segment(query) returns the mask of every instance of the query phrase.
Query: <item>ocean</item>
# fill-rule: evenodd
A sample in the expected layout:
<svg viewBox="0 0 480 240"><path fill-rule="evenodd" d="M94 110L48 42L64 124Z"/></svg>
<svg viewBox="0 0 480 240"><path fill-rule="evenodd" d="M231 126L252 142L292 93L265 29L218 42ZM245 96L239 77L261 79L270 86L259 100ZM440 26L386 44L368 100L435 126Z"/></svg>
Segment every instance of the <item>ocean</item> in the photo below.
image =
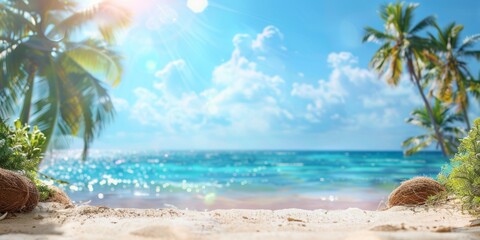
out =
<svg viewBox="0 0 480 240"><path fill-rule="evenodd" d="M436 177L444 164L448 163L448 159L436 152L426 152L405 158L401 152L334 151L172 151L138 152L110 151L92 151L88 159L83 163L79 157L79 153L74 151L58 151L46 157L41 166L41 172L56 179L67 181L70 184L58 185L78 204L98 205L112 207L153 208L172 208L196 210L230 209L234 208L249 209L281 209L288 208L311 209L341 209L356 207L368 210L375 210L384 206L390 192L403 181L416 176Z"/></svg>

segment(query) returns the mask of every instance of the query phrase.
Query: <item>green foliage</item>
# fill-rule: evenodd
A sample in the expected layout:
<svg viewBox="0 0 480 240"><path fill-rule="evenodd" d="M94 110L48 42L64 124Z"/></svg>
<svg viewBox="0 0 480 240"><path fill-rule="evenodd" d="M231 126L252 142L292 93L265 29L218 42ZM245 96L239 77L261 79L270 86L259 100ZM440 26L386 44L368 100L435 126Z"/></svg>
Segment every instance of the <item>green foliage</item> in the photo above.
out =
<svg viewBox="0 0 480 240"><path fill-rule="evenodd" d="M1 123L0 128L0 133L2 140L0 140L0 167L11 170L18 171L22 171L25 175L31 179L36 176L36 172L41 159L42 159L42 153L41 148L45 142L45 138L42 132L39 131L37 127L34 127L33 131L30 131L30 127L27 125L22 126L19 120L16 120L13 128L8 127L5 123Z"/></svg>
<svg viewBox="0 0 480 240"><path fill-rule="evenodd" d="M428 99L424 92L423 86L424 82L423 75L425 68L423 52L429 49L429 39L422 36L421 32L435 23L435 18L431 16L424 18L415 24L414 19L414 12L419 4L407 4L403 2L395 2L381 7L380 12L380 17L384 23L384 30L377 30L371 27L366 27L363 42L373 42L382 44L373 57L368 65L391 85L398 86L402 77L403 73L407 73L411 81L417 88L427 110L427 114L430 119L437 141L444 155L450 154L438 125L434 120L434 116Z"/></svg>
<svg viewBox="0 0 480 240"><path fill-rule="evenodd" d="M41 183L37 178L38 168L43 157L42 148L45 143L46 139L43 133L35 126L31 132L28 125L22 125L18 119L14 124L14 127L8 127L5 123L0 121L0 168L2 168L14 171L19 172L34 182L38 189L42 200L45 200L50 194L48 187Z"/></svg>
<svg viewBox="0 0 480 240"><path fill-rule="evenodd" d="M461 140L458 153L451 160L451 166L445 167L439 175L439 180L446 185L449 192L454 194L462 200L464 208L473 214L480 215L480 117L474 121L474 125L467 137Z"/></svg>
<svg viewBox="0 0 480 240"><path fill-rule="evenodd" d="M436 123L439 127L439 131L443 135L446 146L449 152L455 153L459 144L459 139L465 135L465 131L457 126L455 125L463 120L461 113L454 113L446 106L440 102L437 98L433 104L432 112ZM411 113L411 117L405 120L408 123L420 127L428 131L426 133L418 136L408 138L402 143L402 147L405 149L404 154L408 156L416 153L436 143L438 144L438 139L436 134L430 117L426 108L417 108Z"/></svg>
<svg viewBox="0 0 480 240"><path fill-rule="evenodd" d="M131 21L131 12L113 1L99 1L83 10L82 1L44 0L2 0L0 4L0 96L2 100L0 107L0 117L7 117L20 112L20 122L35 125L45 134L46 140L42 150L46 150L51 140L64 140L66 145L71 137L81 137L84 141L83 157L86 157L89 146L111 120L115 113L111 97L105 82L115 86L121 81L122 72L121 56L113 47L117 33L128 26ZM98 30L99 37L82 37L79 31L86 27Z"/></svg>
<svg viewBox="0 0 480 240"><path fill-rule="evenodd" d="M53 192L52 191L47 185L43 184L38 184L38 182L37 180L36 184L40 197L39 196L40 201L44 201L48 199Z"/></svg>

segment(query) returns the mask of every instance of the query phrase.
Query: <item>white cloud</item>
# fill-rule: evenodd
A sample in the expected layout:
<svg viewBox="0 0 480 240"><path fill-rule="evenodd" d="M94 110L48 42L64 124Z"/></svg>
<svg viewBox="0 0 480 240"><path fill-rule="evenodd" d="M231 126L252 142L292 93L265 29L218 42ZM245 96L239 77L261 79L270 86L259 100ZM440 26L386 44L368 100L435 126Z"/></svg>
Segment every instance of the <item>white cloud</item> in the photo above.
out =
<svg viewBox="0 0 480 240"><path fill-rule="evenodd" d="M348 52L338 52L340 53L333 52L328 55L327 62L331 68L337 68L343 65L355 64L358 63L358 58L353 55L352 53Z"/></svg>
<svg viewBox="0 0 480 240"><path fill-rule="evenodd" d="M174 94L178 93L178 88L182 88L182 84L181 79L177 78L172 78L172 75L176 72L181 72L185 70L186 64L183 59L179 59L170 62L162 69L155 73L155 77L159 79L159 81L155 82L153 86L155 88L165 92L166 93Z"/></svg>
<svg viewBox="0 0 480 240"><path fill-rule="evenodd" d="M397 102L397 103L417 106L423 104L423 103L417 89L408 76L404 75L401 78L399 85L394 87L389 85L388 86L384 80L382 83L381 94L382 96L394 101L400 98L402 101Z"/></svg>
<svg viewBox="0 0 480 240"><path fill-rule="evenodd" d="M263 32L257 35L256 39L252 42L251 46L253 49L266 50L266 48L273 47L278 47L285 52L286 48L280 44L283 40L283 35L278 28L277 28L273 26L266 26L268 27L264 28Z"/></svg>
<svg viewBox="0 0 480 240"><path fill-rule="evenodd" d="M349 81L357 85L361 84L365 84L367 82L375 79L376 81L376 75L371 71L370 70L358 67L352 67L351 65L347 65L340 68Z"/></svg>
<svg viewBox="0 0 480 240"><path fill-rule="evenodd" d="M132 108L131 115L132 118L138 120L141 124L146 125L162 127L166 131L171 132L175 132L179 130L184 131L192 129L198 129L203 124L203 102L197 94L193 93L185 93L179 97L164 94L164 92L157 93L145 88L137 88L133 91L137 99Z"/></svg>
<svg viewBox="0 0 480 240"><path fill-rule="evenodd" d="M330 77L329 81L322 80L318 81L318 87L309 84L301 83L293 83L291 94L293 96L309 100L312 102L307 105L307 113L306 117L311 121L315 122L319 120L318 118L322 115L325 104L334 104L343 103L345 100L345 98L348 94L341 84L338 75L338 73L334 71Z"/></svg>
<svg viewBox="0 0 480 240"><path fill-rule="evenodd" d="M332 53L328 55L327 62L331 70L328 78L312 82L295 68L297 82L290 82L277 72L284 72L282 63L278 64L278 51L282 51L282 34L276 27L268 26L261 33L254 37L248 34L236 34L233 39L233 48L230 59L213 68L209 85L201 89L190 89L183 83L191 77L188 63L182 59L171 61L155 73L154 89L138 88L133 91L137 101L131 106L131 117L144 125L155 126L160 132L181 133L201 133L219 136L249 136L256 134L289 131L296 128L306 131L325 124L340 123L351 129L359 129L374 126L381 128L390 128L403 121L413 105L418 99L410 82L403 79L400 85L394 89L388 86L369 70L358 66L358 58L349 52Z"/></svg>
<svg viewBox="0 0 480 240"><path fill-rule="evenodd" d="M394 108L385 108L378 112L370 112L355 114L352 118L344 119L345 123L344 125L349 129L377 128L375 129L387 128L395 126L395 124L399 123L399 119L403 122L403 118L400 117L400 113Z"/></svg>
<svg viewBox="0 0 480 240"><path fill-rule="evenodd" d="M129 109L129 104L127 100L122 98L119 98L112 96L111 99L116 111L120 112Z"/></svg>
<svg viewBox="0 0 480 240"><path fill-rule="evenodd" d="M342 72L347 78L351 82L355 84L363 84L369 80L375 79L375 74L371 71L367 69L355 66L358 62L358 58L353 55L352 53L348 52L341 52L339 53L331 53L328 55L327 62L332 69Z"/></svg>
<svg viewBox="0 0 480 240"><path fill-rule="evenodd" d="M269 26L255 39L246 34L237 34L233 39L234 49L230 59L213 70L211 82L212 86L200 91L190 91L177 85L186 70L187 63L181 59L170 62L161 70L154 75L160 80L154 84L156 90L152 91L145 88L138 88L134 90L137 100L132 109L132 117L141 123L147 125L161 126L165 131L176 132L196 130L214 129L217 134L225 133L246 134L250 132L264 132L271 129L274 122L293 118L292 114L281 106L281 97L286 83L281 76L264 73L256 60L260 57L268 58L268 55L260 55L256 48L263 48L262 53L272 48L267 41L272 38L280 37L281 33L274 27Z"/></svg>
<svg viewBox="0 0 480 240"><path fill-rule="evenodd" d="M304 118L311 122L319 122L324 118L324 114L328 112L328 116L334 116L338 120L354 117L357 122L367 124L368 121L374 122L381 127L388 127L387 121L381 120L388 116L393 116L393 111L380 112L385 109L392 109L400 107L407 107L412 108L422 104L418 95L413 85L406 76L403 76L399 85L395 87L389 86L386 82L381 80L374 72L368 69L357 66L359 62L357 57L348 52L341 52L337 53L330 53L327 58L327 62L331 70L331 72L328 80L321 80L316 84L295 82L292 86L291 96L310 101L306 104ZM338 113L339 110L345 111L349 111L349 116L343 116Z"/></svg>
<svg viewBox="0 0 480 240"><path fill-rule="evenodd" d="M345 103L345 100L349 93L345 87L346 83L342 82L342 78L345 77L349 79L357 79L359 76L353 75L358 72L362 72L363 69L352 68L349 64L353 64L358 62L356 58L351 53L346 52L334 53L329 54L327 61L332 70L328 80L318 80L318 86L306 83L299 83L297 82L293 83L292 88L291 95L303 99L310 100L306 107L307 112L306 112L305 117L308 121L315 122L319 122L326 107L338 104ZM365 76L360 76L361 79Z"/></svg>
<svg viewBox="0 0 480 240"><path fill-rule="evenodd" d="M373 108L384 107L388 104L386 99L376 96L360 96L360 98L365 108Z"/></svg>
<svg viewBox="0 0 480 240"><path fill-rule="evenodd" d="M156 77L161 79L165 79L170 77L173 70L176 69L182 70L185 66L186 65L184 60L183 59L179 59L168 63L164 68L156 72L155 75Z"/></svg>
<svg viewBox="0 0 480 240"><path fill-rule="evenodd" d="M381 79L372 79L370 84L363 84L370 88L370 92L367 94L359 96L359 98L362 102L365 108L382 108L390 106L401 106L414 107L423 105L423 101L422 101L416 88L413 83L409 80L407 76L403 76L398 86L393 86L389 85Z"/></svg>
<svg viewBox="0 0 480 240"><path fill-rule="evenodd" d="M142 124L148 124L152 122L152 120L156 119L161 116L157 111L154 104L158 101L158 97L147 89L143 88L136 88L134 91L134 95L136 96L137 100L132 107L131 112L132 117L137 120Z"/></svg>

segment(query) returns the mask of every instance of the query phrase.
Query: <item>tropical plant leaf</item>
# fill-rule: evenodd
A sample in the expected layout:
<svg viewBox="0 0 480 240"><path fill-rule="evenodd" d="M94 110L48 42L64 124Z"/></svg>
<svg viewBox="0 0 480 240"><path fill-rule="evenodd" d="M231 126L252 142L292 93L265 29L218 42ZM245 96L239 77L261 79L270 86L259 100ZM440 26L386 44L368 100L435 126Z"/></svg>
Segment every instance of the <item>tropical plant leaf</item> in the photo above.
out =
<svg viewBox="0 0 480 240"><path fill-rule="evenodd" d="M432 26L435 24L436 20L434 16L429 16L423 19L414 26L410 31L411 34L414 34L423 30L427 27Z"/></svg>
<svg viewBox="0 0 480 240"><path fill-rule="evenodd" d="M393 36L389 35L370 27L366 27L365 29L365 33L362 39L363 42L372 42L384 40L388 39L392 40L396 39Z"/></svg>
<svg viewBox="0 0 480 240"><path fill-rule="evenodd" d="M434 137L431 135L420 135L422 136L413 137L409 138L402 143L402 147L406 148L404 152L405 156L409 156L418 152L424 149L430 145L433 141Z"/></svg>
<svg viewBox="0 0 480 240"><path fill-rule="evenodd" d="M114 87L120 82L122 74L121 59L119 54L111 50L101 47L101 44L97 41L90 41L92 40L70 46L69 45L69 49L64 53L67 55L79 65L87 71L92 74L102 74L106 77L106 81L111 83Z"/></svg>
<svg viewBox="0 0 480 240"><path fill-rule="evenodd" d="M444 138L446 146L450 152L455 152L459 144L458 139L465 135L465 131L457 126L457 123L463 120L461 114L456 113L452 114L449 108L443 105L439 99L436 99L432 106L432 110L435 121L437 123ZM402 143L402 147L406 148L405 155L411 155L435 143L438 143L438 139L435 132L431 119L426 108L417 108L411 113L411 117L405 120L407 123L424 128L428 131L427 134L408 138Z"/></svg>
<svg viewBox="0 0 480 240"><path fill-rule="evenodd" d="M465 38L462 44L459 48L459 50L460 52L466 49L471 47L480 40L480 34L476 34Z"/></svg>
<svg viewBox="0 0 480 240"><path fill-rule="evenodd" d="M126 28L131 22L131 15L129 11L110 1L103 1L81 11L74 13L56 26L52 31L56 33L65 33L65 36L69 36L73 32L81 29L87 24L93 21L96 21L98 28L104 39L109 43L115 42L115 32L123 28Z"/></svg>
<svg viewBox="0 0 480 240"><path fill-rule="evenodd" d="M103 82L109 83L114 86L118 84L122 76L121 57L111 46L118 31L126 27L131 22L131 14L113 1L103 1L83 11L77 11L78 6L76 1L52 0L19 1L14 0L5 0L0 2L0 99L2 103L0 119L11 115L20 108L20 104L24 103L24 121L38 124L47 137L47 145L53 139L69 139L74 136L84 138L86 150L107 123L113 118L114 110L111 99ZM70 34L86 26L96 26L101 34L98 39L81 39ZM33 80L27 81L28 73L32 68L36 69ZM31 100L21 101L21 95L32 96Z"/></svg>

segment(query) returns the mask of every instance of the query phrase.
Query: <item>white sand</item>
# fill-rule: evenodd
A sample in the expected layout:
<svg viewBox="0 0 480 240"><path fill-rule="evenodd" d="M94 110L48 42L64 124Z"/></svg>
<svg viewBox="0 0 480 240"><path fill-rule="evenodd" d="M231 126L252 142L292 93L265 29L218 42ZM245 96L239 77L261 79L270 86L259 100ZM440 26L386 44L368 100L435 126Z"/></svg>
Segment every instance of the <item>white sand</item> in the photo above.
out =
<svg viewBox="0 0 480 240"><path fill-rule="evenodd" d="M61 205L53 203L41 203L32 213L22 214L0 221L0 240L23 239L113 239L117 240L128 239L231 239L235 240L250 239L373 239L480 239L480 231L475 227L468 227L473 217L446 206L434 208L419 207L415 208L397 207L384 211L366 211L358 209L337 210L333 211L321 210L310 211L295 209L275 210L219 210L204 212L168 209L155 210L151 209L113 209L102 207L81 206L66 209Z"/></svg>

